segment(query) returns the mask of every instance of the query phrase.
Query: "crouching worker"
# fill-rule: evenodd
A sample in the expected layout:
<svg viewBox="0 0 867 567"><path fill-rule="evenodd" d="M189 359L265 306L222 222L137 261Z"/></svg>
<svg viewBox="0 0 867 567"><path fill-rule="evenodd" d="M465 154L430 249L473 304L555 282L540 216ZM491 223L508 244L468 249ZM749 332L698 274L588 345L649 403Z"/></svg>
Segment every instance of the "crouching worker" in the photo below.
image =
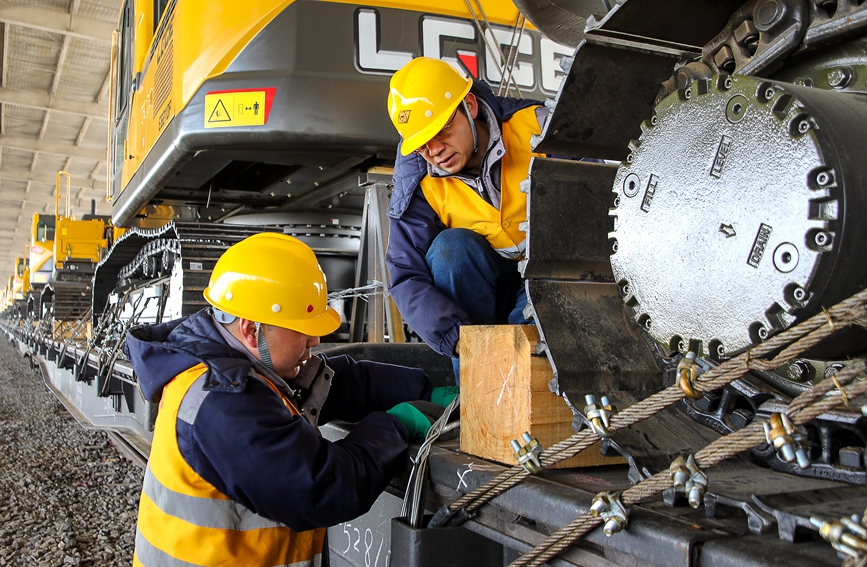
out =
<svg viewBox="0 0 867 567"><path fill-rule="evenodd" d="M125 347L146 398L160 407L140 502L135 549L134 566L201 566L236 565L317 567L328 563L324 528L366 513L404 461L408 442L422 440L435 415L429 402L432 385L421 370L371 362L357 362L346 356L329 358L311 356L310 349L339 326L339 314L328 305L325 278L311 249L292 237L264 232L232 245L217 262L203 295L212 306L186 318L130 330ZM317 425L337 418L358 423L345 439L331 443L320 436Z"/></svg>

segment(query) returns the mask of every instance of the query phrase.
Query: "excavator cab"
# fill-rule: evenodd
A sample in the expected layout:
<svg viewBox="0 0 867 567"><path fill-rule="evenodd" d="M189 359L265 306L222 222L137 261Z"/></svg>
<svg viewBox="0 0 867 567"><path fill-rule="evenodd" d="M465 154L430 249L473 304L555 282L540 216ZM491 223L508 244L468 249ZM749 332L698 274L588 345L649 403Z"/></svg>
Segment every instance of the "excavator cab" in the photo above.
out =
<svg viewBox="0 0 867 567"><path fill-rule="evenodd" d="M48 284L53 295L54 311L54 320L65 321L78 320L90 307L91 283L95 267L99 262L109 245L108 237L114 236L109 219L86 214L80 221L70 213L70 175L64 171L58 171L56 178L56 206L53 235L53 265ZM60 212L61 184L64 177L66 188L66 204L64 214Z"/></svg>
<svg viewBox="0 0 867 567"><path fill-rule="evenodd" d="M109 245L106 239L106 219L97 217L93 215L87 215L79 221L70 214L70 178L68 172L61 171L57 173L56 190L56 203L54 260L55 276L64 271L76 273L88 272L92 275L92 266L100 261L103 250ZM65 215L59 214L60 192L60 181L62 177L66 177L66 208Z"/></svg>
<svg viewBox="0 0 867 567"><path fill-rule="evenodd" d="M29 283L33 297L38 296L51 277L53 266L52 257L53 259L55 217L34 213L32 221L31 238L29 249L29 264L30 268Z"/></svg>
<svg viewBox="0 0 867 567"><path fill-rule="evenodd" d="M10 275L7 280L7 284L3 291L2 304L2 308L4 312L13 305L13 295L14 275Z"/></svg>
<svg viewBox="0 0 867 567"><path fill-rule="evenodd" d="M17 301L19 300L23 300L25 296L24 283L24 278L26 267L26 259L23 257L19 257L15 259L15 275L13 276L12 291L13 300Z"/></svg>

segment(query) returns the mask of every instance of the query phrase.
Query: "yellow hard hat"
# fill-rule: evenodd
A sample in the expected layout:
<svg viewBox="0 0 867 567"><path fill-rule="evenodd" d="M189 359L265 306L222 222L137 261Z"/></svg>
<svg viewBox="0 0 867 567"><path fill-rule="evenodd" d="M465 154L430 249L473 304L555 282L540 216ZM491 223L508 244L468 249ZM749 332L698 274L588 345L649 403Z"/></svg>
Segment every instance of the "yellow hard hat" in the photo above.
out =
<svg viewBox="0 0 867 567"><path fill-rule="evenodd" d="M326 279L312 250L298 239L278 233L261 233L246 238L227 249L217 262L211 274L208 287L203 292L205 299L214 307L229 314L256 322L282 327L311 336L324 336L334 331L340 326L340 317L336 310L327 305Z"/></svg>
<svg viewBox="0 0 867 567"><path fill-rule="evenodd" d="M439 59L420 57L412 60L394 74L391 78L387 104L390 118L403 139L400 150L403 155L407 155L428 142L445 126L452 114L472 87L472 80L464 77L451 65Z"/></svg>

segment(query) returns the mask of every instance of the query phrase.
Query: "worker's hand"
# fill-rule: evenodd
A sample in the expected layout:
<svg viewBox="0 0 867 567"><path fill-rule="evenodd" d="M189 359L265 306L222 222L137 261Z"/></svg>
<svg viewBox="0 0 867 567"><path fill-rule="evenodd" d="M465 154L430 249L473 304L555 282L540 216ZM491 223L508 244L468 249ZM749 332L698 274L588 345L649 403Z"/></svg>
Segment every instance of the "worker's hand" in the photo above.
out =
<svg viewBox="0 0 867 567"><path fill-rule="evenodd" d="M431 396L431 402L441 406L446 407L459 395L459 387L455 386L446 386L444 387L436 387L432 389Z"/></svg>
<svg viewBox="0 0 867 567"><path fill-rule="evenodd" d="M422 400L406 402L399 403L386 412L399 420L405 426L409 433L411 442L422 442L431 426L442 414L444 410L443 407L434 403Z"/></svg>

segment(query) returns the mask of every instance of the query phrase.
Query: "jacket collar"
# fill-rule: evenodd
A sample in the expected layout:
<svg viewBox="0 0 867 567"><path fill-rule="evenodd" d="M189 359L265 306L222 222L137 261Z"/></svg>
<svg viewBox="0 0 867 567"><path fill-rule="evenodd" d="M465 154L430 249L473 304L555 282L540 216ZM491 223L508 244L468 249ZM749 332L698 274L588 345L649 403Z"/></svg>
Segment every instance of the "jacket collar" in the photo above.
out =
<svg viewBox="0 0 867 567"><path fill-rule="evenodd" d="M229 346L216 327L210 315L210 308L206 308L191 316L161 324L135 327L128 332L124 350L136 373L143 395L149 402L156 403L161 399L162 389L180 373L203 362L210 371L205 389L217 391L240 392L244 390L253 362L242 352Z"/></svg>

